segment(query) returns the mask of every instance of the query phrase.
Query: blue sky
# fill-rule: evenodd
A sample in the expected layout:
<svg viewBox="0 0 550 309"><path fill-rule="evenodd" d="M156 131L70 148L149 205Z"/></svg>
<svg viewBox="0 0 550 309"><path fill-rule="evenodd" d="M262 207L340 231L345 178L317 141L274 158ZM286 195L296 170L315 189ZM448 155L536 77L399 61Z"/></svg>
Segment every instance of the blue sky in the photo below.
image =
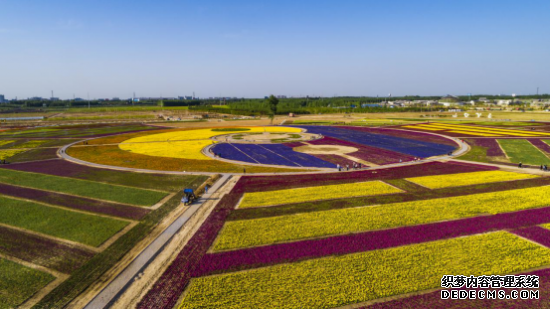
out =
<svg viewBox="0 0 550 309"><path fill-rule="evenodd" d="M262 97L266 94L339 96L429 95L480 93L524 94L535 93L538 85L541 93L550 93L550 1L373 1L369 0L309 1L238 1L186 1L22 0L0 1L0 93L10 97L50 96L50 91L61 98L80 97L87 98L115 97L129 98L135 90L137 96L164 96L191 95L193 91L199 96Z"/></svg>

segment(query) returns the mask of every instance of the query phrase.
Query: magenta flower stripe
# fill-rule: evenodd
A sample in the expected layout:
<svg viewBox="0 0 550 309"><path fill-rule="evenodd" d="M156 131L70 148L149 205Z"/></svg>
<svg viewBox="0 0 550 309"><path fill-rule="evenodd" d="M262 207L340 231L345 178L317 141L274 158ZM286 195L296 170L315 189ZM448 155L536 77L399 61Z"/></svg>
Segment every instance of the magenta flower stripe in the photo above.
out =
<svg viewBox="0 0 550 309"><path fill-rule="evenodd" d="M515 229L523 226L534 225L550 222L550 207L527 210L516 212L485 216L406 227L331 237L314 240L308 240L218 253L208 254L204 257L193 276L202 276L216 273L246 269L259 267L282 263L293 262L305 259L318 258L329 255L339 255L379 249L469 235L504 229ZM550 230L544 234L539 231L539 235L550 235Z"/></svg>
<svg viewBox="0 0 550 309"><path fill-rule="evenodd" d="M138 220L145 216L150 210L138 207L134 207L110 202L99 201L93 199L68 195L46 191L15 186L0 183L0 193L9 196L22 198L79 210L115 216L129 219Z"/></svg>

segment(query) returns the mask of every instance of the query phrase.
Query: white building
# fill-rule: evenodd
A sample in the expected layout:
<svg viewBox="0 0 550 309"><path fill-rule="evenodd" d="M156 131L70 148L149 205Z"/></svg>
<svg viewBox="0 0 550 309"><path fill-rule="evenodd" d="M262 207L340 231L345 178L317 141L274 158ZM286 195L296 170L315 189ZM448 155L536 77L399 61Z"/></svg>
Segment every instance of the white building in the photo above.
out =
<svg viewBox="0 0 550 309"><path fill-rule="evenodd" d="M498 100L497 103L497 105L502 106L507 106L513 101L509 100Z"/></svg>

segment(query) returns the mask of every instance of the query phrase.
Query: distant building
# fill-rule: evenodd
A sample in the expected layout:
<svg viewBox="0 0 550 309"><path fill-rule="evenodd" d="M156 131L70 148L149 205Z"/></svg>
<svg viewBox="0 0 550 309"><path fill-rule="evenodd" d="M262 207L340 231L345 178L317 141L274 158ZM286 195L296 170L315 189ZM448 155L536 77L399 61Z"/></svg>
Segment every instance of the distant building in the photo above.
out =
<svg viewBox="0 0 550 309"><path fill-rule="evenodd" d="M513 101L511 100L498 100L497 103L497 105L502 106L507 106Z"/></svg>
<svg viewBox="0 0 550 309"><path fill-rule="evenodd" d="M0 103L5 103L6 102L5 97L4 95L0 95Z"/></svg>

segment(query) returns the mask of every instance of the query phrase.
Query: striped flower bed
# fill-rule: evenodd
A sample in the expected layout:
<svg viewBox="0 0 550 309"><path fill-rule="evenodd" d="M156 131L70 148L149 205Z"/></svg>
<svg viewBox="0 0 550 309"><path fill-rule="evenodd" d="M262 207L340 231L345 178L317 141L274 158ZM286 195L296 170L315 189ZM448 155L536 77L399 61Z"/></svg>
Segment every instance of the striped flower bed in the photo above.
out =
<svg viewBox="0 0 550 309"><path fill-rule="evenodd" d="M247 176L240 179L241 185L235 192L256 192L270 190L286 189L319 185L324 185L346 183L374 180L405 178L421 176L447 174L470 172L489 170L497 170L496 167L466 163L448 162L449 163L435 162L429 162L424 164L405 166L397 168L391 168L372 170L368 170L346 173L337 173L312 175L274 176Z"/></svg>
<svg viewBox="0 0 550 309"><path fill-rule="evenodd" d="M307 240L215 253L206 254L192 276L201 276L267 266L280 263L285 263L331 255L338 255L393 247L442 239L458 237L500 230L512 230L515 234L537 241L541 237L536 237L531 228L527 230L514 230L521 227L536 225L550 222L550 207L470 218L383 230L344 235L312 240ZM537 227L538 235L542 237L547 237L550 231Z"/></svg>
<svg viewBox="0 0 550 309"><path fill-rule="evenodd" d="M69 274L77 269L91 258L95 253L74 247L71 247L55 241L18 230L14 230L6 227L0 226L0 253L8 256L12 256L25 261L56 270L60 272Z"/></svg>
<svg viewBox="0 0 550 309"><path fill-rule="evenodd" d="M505 155L501 148L496 140L497 139L487 138L481 138L477 139L473 139L467 140L477 146L483 147L487 149L487 156L505 156Z"/></svg>
<svg viewBox="0 0 550 309"><path fill-rule="evenodd" d="M143 218L150 210L138 207L134 207L110 202L94 200L90 198L80 197L28 188L21 187L0 183L0 192L5 195L27 199L49 204L96 213L114 216L136 220Z"/></svg>
<svg viewBox="0 0 550 309"><path fill-rule="evenodd" d="M319 134L364 145L388 150L397 152L411 156L424 158L444 154L454 150L457 146L452 146L417 140L381 134L371 133L354 129L348 129L344 127L307 126L301 126L299 127L307 129L309 133Z"/></svg>

